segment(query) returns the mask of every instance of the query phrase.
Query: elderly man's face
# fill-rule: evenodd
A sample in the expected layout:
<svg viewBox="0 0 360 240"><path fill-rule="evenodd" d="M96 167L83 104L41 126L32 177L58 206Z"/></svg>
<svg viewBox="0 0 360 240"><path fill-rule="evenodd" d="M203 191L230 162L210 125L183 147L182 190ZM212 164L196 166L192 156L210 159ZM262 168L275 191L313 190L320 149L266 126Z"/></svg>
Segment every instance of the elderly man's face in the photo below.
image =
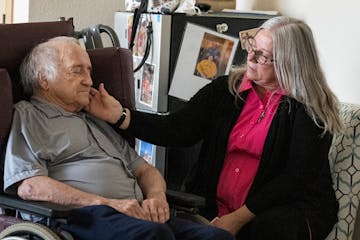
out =
<svg viewBox="0 0 360 240"><path fill-rule="evenodd" d="M67 43L60 46L61 52L61 57L58 68L58 74L56 79L48 82L48 96L52 102L71 112L77 112L89 104L89 93L92 85L91 72L91 63L87 52L80 46L74 43Z"/></svg>

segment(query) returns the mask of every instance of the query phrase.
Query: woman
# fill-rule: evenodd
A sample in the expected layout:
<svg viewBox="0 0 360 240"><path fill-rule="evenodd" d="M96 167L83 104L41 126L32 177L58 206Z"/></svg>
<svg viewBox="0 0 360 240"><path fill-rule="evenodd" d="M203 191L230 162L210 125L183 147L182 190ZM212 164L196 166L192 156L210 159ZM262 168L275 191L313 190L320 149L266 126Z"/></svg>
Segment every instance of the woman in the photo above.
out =
<svg viewBox="0 0 360 240"><path fill-rule="evenodd" d="M159 116L125 109L120 119L122 106L107 94L102 85L98 92L94 90L90 108L92 112L96 112L96 105L102 100L103 111L96 114L113 124L119 119L116 126L131 132L137 137L158 145L175 146L189 146L203 139L200 155L193 172L195 177L187 182L187 190L206 197L207 205L203 212L210 219L216 217L211 224L227 230L236 235L238 239L318 239L323 239L328 235L337 219L338 205L333 191L328 159L328 153L333 133L340 131L342 126L338 112L338 101L329 88L320 66L311 30L304 22L282 16L267 20L260 28L255 37L246 39L246 48L248 52L246 68L238 68L228 77L220 77L204 87L180 110L167 116Z"/></svg>

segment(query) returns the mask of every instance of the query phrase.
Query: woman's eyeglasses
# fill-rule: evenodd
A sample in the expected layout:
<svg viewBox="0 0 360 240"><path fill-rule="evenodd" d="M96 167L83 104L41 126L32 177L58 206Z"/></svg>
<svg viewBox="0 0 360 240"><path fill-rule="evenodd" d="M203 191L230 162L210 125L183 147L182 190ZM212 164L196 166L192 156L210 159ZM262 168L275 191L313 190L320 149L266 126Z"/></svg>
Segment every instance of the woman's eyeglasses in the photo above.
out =
<svg viewBox="0 0 360 240"><path fill-rule="evenodd" d="M262 50L256 50L255 45L256 47L256 41L253 36L249 36L245 38L245 50L249 53L247 54L254 53L255 58L257 63L261 64L262 65L266 64L270 62L274 62L275 60L264 55Z"/></svg>

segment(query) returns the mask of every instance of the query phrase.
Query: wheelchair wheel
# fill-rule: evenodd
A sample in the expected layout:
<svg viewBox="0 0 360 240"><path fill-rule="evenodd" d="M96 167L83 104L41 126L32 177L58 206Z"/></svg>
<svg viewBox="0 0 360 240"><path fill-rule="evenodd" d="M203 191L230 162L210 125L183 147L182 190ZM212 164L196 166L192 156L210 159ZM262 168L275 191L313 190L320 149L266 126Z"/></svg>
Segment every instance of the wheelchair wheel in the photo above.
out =
<svg viewBox="0 0 360 240"><path fill-rule="evenodd" d="M60 240L62 239L58 236L52 231L47 227L43 225L31 222L25 222L23 223L18 223L10 226L3 230L0 234L0 239L5 240L25 240L29 239L50 240Z"/></svg>

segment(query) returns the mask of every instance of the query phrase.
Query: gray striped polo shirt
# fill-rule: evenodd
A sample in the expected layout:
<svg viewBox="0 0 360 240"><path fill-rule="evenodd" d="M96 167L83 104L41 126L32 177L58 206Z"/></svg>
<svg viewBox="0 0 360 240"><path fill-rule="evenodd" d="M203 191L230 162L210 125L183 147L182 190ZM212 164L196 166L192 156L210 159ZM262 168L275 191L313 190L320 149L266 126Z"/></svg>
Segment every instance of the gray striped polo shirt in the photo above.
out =
<svg viewBox="0 0 360 240"><path fill-rule="evenodd" d="M74 113L68 112L57 106L48 103L34 96L30 101L22 101L16 104L13 121L6 152L4 171L4 190L9 193L16 191L16 183L33 176L47 176L86 192L117 199L132 198L142 201L143 197L142 192L132 172L136 167L145 162L127 143L123 138L119 135L105 122L85 112Z"/></svg>

